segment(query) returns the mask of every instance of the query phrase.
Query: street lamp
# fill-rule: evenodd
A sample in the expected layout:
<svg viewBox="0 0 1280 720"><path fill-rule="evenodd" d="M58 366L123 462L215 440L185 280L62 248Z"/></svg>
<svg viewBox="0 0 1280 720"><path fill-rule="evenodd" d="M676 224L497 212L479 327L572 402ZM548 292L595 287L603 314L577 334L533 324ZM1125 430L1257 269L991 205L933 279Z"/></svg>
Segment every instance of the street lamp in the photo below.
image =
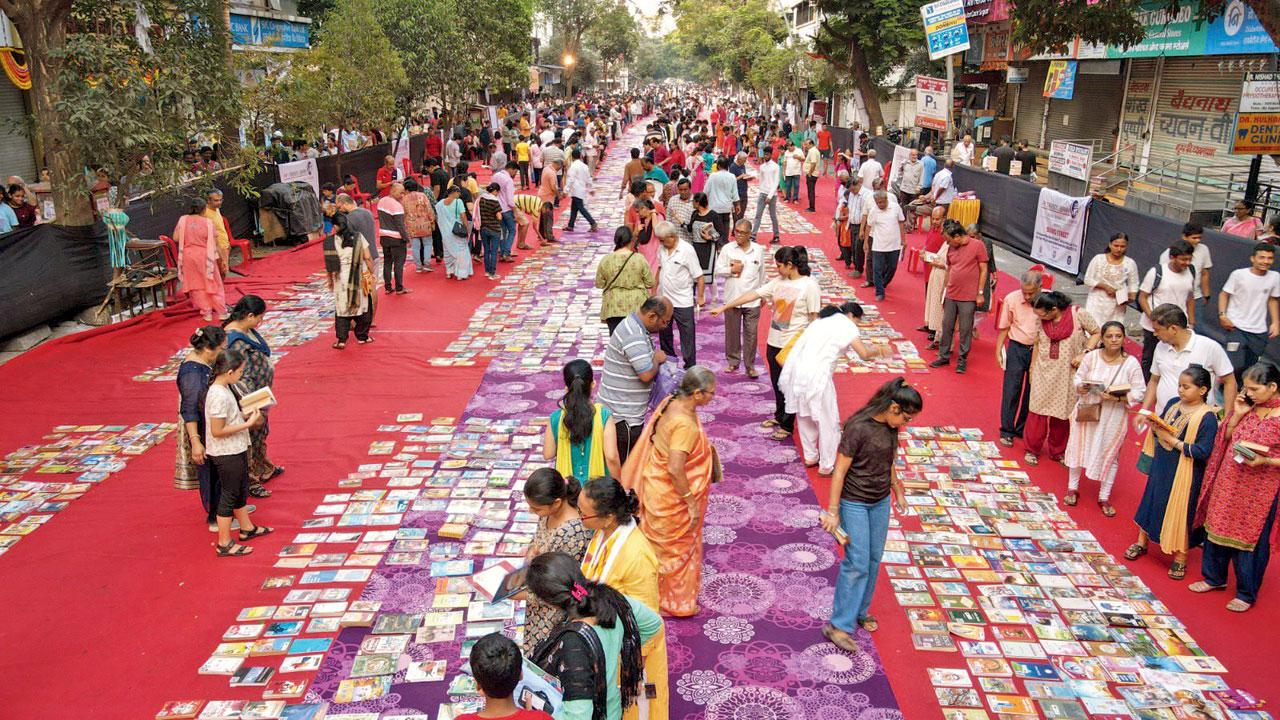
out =
<svg viewBox="0 0 1280 720"><path fill-rule="evenodd" d="M565 53L562 59L564 66L569 67L575 64L576 60L573 54L569 53Z"/></svg>

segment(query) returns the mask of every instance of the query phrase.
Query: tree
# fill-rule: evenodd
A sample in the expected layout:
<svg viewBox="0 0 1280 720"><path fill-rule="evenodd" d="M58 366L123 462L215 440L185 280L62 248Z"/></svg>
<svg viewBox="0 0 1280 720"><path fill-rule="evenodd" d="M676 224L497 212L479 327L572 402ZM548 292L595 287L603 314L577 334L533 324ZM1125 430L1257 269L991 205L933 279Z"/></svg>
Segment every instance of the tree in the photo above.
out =
<svg viewBox="0 0 1280 720"><path fill-rule="evenodd" d="M624 61L627 56L633 53L638 44L641 31L637 22L625 5L620 3L609 7L591 28L586 39L586 45L598 54L602 63L602 75L609 78L616 70L616 66Z"/></svg>
<svg viewBox="0 0 1280 720"><path fill-rule="evenodd" d="M675 38L691 57L708 63L712 71L735 83L745 84L753 64L773 52L787 37L786 26L780 15L772 10L768 0L743 0L739 2L724 0L676 0L674 7L676 22Z"/></svg>
<svg viewBox="0 0 1280 720"><path fill-rule="evenodd" d="M1145 38L1147 25L1162 25L1167 14L1175 14L1197 4L1192 0L1165 0L1154 5L1140 0L1108 0L1104 3L1093 0L1019 0L1011 5L1012 40L1035 53L1046 52L1066 46L1078 37L1087 42L1127 47ZM1280 43L1280 3L1275 0L1247 0L1244 4L1252 9L1274 42ZM1208 21L1228 10L1228 0L1201 0L1196 14L1199 20Z"/></svg>
<svg viewBox="0 0 1280 720"><path fill-rule="evenodd" d="M603 77L602 64L600 57L592 48L585 46L575 56L574 64L575 78L578 87L589 87ZM559 64L565 53L565 39L564 35L554 34L540 50L540 61L545 64Z"/></svg>
<svg viewBox="0 0 1280 720"><path fill-rule="evenodd" d="M564 81L567 94L572 94L575 74L577 70L577 57L583 50L583 37L609 9L609 0L538 0L538 12L549 20L555 33L562 36L562 47L565 54L575 60L565 63Z"/></svg>
<svg viewBox="0 0 1280 720"><path fill-rule="evenodd" d="M902 64L925 40L920 12L921 0L902 2L895 0L816 0L816 7L824 16L814 43L816 52L842 71L850 74L866 108L871 126L880 126L884 124L879 95L879 83L893 67Z"/></svg>
<svg viewBox="0 0 1280 720"><path fill-rule="evenodd" d="M796 45L782 45L774 48L754 60L746 79L759 98L768 98L775 94L784 96L789 95L795 100L799 100L799 92L802 88L809 87L814 68L802 46Z"/></svg>

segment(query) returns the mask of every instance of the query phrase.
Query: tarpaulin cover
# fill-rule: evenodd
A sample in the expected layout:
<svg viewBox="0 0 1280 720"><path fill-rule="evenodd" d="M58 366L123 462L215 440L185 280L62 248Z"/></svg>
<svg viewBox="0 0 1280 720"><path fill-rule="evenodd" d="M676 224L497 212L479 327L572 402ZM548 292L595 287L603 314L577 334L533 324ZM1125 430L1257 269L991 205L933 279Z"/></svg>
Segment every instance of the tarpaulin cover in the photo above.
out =
<svg viewBox="0 0 1280 720"><path fill-rule="evenodd" d="M32 327L80 310L101 301L111 277L106 231L103 225L68 227L45 224L18 230L0 237L0 338L5 338Z"/></svg>

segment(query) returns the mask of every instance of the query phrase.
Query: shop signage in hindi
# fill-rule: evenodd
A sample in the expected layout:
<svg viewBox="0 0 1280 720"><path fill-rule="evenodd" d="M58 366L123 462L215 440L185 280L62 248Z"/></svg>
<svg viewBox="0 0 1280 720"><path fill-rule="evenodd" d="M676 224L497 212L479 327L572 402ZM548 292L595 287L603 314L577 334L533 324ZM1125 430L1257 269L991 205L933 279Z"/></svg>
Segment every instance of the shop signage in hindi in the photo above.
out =
<svg viewBox="0 0 1280 720"><path fill-rule="evenodd" d="M1089 180L1092 150L1092 146L1058 140L1052 142L1049 161L1049 171L1087 182Z"/></svg>
<svg viewBox="0 0 1280 720"><path fill-rule="evenodd" d="M1238 113L1231 154L1280 154L1280 113Z"/></svg>
<svg viewBox="0 0 1280 720"><path fill-rule="evenodd" d="M1042 188L1040 192L1030 254L1031 258L1068 273L1075 274L1079 271L1080 259L1082 253L1086 212L1090 199L1086 197L1072 197L1048 188Z"/></svg>
<svg viewBox="0 0 1280 720"><path fill-rule="evenodd" d="M947 80L917 75L916 80L916 115L915 124L920 127L946 131L948 120L948 105L950 101L950 88Z"/></svg>
<svg viewBox="0 0 1280 720"><path fill-rule="evenodd" d="M922 6L920 10L923 21L930 60L936 60L969 49L970 45L963 0L939 0Z"/></svg>
<svg viewBox="0 0 1280 720"><path fill-rule="evenodd" d="M1250 72L1245 74L1245 79L1242 87L1239 105L1239 113L1273 113L1280 112L1280 72Z"/></svg>
<svg viewBox="0 0 1280 720"><path fill-rule="evenodd" d="M1049 64L1043 92L1043 96L1047 98L1069 100L1073 97L1078 65L1075 60L1052 60Z"/></svg>

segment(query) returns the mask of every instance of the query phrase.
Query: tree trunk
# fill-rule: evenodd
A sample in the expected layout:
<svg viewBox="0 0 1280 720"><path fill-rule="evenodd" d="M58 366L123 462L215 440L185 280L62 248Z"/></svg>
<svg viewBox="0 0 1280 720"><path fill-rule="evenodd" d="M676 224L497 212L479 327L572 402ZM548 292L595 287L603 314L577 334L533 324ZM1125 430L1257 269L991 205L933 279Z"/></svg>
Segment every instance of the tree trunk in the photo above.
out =
<svg viewBox="0 0 1280 720"><path fill-rule="evenodd" d="M883 114L879 99L879 90L871 75L865 54L862 48L852 41L850 47L850 70L861 95L867 112L870 129L884 126Z"/></svg>
<svg viewBox="0 0 1280 720"><path fill-rule="evenodd" d="M66 36L65 23L70 7L70 0L55 2L26 2L16 7L10 17L22 38L30 71L32 86L30 91L36 124L32 131L40 133L47 167L50 171L57 214L55 222L61 225L80 226L93 224L93 211L82 171L84 165L68 145L62 130L63 125L56 108L58 98L55 86L60 60L54 55L62 50ZM122 169L112 168L117 174Z"/></svg>

